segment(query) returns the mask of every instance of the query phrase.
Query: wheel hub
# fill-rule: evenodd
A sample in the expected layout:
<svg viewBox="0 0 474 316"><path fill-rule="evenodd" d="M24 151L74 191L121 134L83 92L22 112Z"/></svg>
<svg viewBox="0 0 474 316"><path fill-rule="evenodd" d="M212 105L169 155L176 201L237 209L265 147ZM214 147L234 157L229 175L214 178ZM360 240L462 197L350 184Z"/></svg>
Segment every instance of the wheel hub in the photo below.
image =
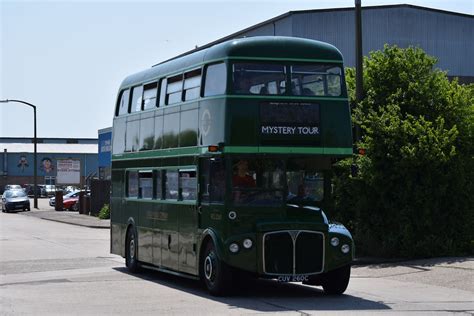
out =
<svg viewBox="0 0 474 316"><path fill-rule="evenodd" d="M214 277L213 275L214 271L214 261L210 254L205 258L204 267L204 273L207 280L212 281L213 281Z"/></svg>
<svg viewBox="0 0 474 316"><path fill-rule="evenodd" d="M134 259L135 255L135 242L134 238L131 238L130 243L130 258L133 259Z"/></svg>

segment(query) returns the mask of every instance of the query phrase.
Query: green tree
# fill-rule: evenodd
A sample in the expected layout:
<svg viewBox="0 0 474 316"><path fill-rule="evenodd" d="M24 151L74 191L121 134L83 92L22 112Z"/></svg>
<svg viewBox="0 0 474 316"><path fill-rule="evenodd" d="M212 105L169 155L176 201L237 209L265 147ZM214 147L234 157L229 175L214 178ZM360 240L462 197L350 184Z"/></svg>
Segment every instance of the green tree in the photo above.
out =
<svg viewBox="0 0 474 316"><path fill-rule="evenodd" d="M336 216L348 223L354 234L358 248L364 255L420 257L472 253L474 242L473 230L474 218L474 87L461 85L456 80L449 82L446 73L435 68L437 60L418 48L403 49L386 45L382 51L373 52L364 61L364 99L353 111L353 121L361 127L363 137L357 145L366 149L366 155L340 162L336 169L334 207ZM353 103L355 93L355 70L349 68L346 75L349 94ZM350 170L353 163L357 168L357 175L353 176Z"/></svg>

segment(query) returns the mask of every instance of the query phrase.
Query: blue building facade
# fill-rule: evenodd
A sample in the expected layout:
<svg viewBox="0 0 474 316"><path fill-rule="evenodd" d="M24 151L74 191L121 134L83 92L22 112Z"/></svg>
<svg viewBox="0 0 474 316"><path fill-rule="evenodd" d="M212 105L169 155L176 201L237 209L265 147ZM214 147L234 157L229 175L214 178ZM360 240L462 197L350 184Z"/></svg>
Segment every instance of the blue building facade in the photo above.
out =
<svg viewBox="0 0 474 316"><path fill-rule="evenodd" d="M37 164L34 166L34 146L31 138L0 138L0 188L2 188L7 184L18 184L22 185L34 183L34 169L37 169L38 184L56 184L57 168L57 163L58 159L76 159L80 161L81 167L81 184L84 184L86 179L97 175L98 165L97 139L78 139L42 138L38 139L37 150Z"/></svg>
<svg viewBox="0 0 474 316"><path fill-rule="evenodd" d="M102 129L98 131L98 161L99 179L107 180L111 180L111 159L112 137L112 127L108 128Z"/></svg>

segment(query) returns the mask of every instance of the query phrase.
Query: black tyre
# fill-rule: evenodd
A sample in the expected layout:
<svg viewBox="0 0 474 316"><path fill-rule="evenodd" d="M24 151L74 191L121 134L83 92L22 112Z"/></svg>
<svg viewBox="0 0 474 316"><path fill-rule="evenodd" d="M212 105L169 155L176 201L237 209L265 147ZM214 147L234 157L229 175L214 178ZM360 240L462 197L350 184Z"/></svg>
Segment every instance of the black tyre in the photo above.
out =
<svg viewBox="0 0 474 316"><path fill-rule="evenodd" d="M220 260L218 256L214 245L212 242L208 242L205 247L205 249L201 258L201 277L205 286L210 293L215 296L220 296L228 294L230 290L232 283L232 270L225 263Z"/></svg>
<svg viewBox="0 0 474 316"><path fill-rule="evenodd" d="M349 283L350 277L351 266L348 265L343 267L336 269L325 274L322 279L322 286L326 294L334 295L338 295L342 294L346 290Z"/></svg>
<svg viewBox="0 0 474 316"><path fill-rule="evenodd" d="M135 231L133 227L130 227L127 233L126 246L126 265L128 269L131 273L135 273L139 272L140 268L139 263L137 259L137 254L138 242L137 237Z"/></svg>
<svg viewBox="0 0 474 316"><path fill-rule="evenodd" d="M74 203L71 207L70 209L73 211L75 211L75 212L79 210L79 205L78 203Z"/></svg>

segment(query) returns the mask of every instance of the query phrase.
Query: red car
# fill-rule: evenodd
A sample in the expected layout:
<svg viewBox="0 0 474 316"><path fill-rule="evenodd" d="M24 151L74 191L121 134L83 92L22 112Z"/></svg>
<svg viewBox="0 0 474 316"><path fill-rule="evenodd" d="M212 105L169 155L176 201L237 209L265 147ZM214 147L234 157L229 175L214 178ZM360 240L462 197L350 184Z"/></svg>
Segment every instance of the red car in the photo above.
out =
<svg viewBox="0 0 474 316"><path fill-rule="evenodd" d="M79 209L79 195L76 195L76 196L65 198L63 201L63 207L65 210L74 211L78 211Z"/></svg>

